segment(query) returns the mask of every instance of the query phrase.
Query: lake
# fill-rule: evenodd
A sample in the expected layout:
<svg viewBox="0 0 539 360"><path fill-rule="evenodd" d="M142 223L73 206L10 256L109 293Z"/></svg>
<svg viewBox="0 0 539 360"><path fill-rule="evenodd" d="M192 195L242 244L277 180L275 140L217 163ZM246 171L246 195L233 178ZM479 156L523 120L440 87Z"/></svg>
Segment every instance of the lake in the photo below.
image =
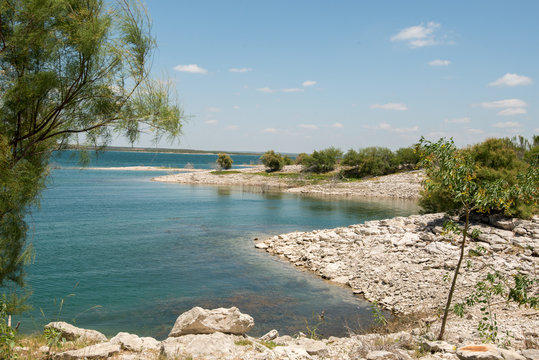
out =
<svg viewBox="0 0 539 360"><path fill-rule="evenodd" d="M51 160L54 166L48 186L42 195L41 206L28 217L29 237L35 248L35 262L28 267L28 282L33 293L28 302L35 308L14 320L21 321L21 330L26 333L38 330L48 321L63 320L81 327L96 329L111 337L120 331L164 339L177 317L194 306L209 308L234 306L255 318L255 328L249 333L256 337L274 328L282 334L293 334L318 324L318 314L324 311L326 320L318 326L318 333L327 336L344 336L352 329L371 324L370 305L347 288L334 285L255 248L252 240L287 232L346 226L370 220L418 213L417 204L406 201L332 201L279 193L245 192L233 187L198 186L152 182L151 178L167 172L78 169L72 152L65 152ZM188 163L197 168L211 168L217 156L118 152L106 152L91 160L90 166L109 167L141 165L183 167ZM232 156L235 165L257 163L257 156Z"/></svg>

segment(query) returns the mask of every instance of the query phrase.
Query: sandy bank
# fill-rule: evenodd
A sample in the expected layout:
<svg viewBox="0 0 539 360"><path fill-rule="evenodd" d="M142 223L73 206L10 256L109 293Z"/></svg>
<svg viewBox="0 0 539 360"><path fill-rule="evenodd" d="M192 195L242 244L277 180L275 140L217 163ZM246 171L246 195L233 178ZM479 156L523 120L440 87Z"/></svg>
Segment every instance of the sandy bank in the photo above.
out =
<svg viewBox="0 0 539 360"><path fill-rule="evenodd" d="M264 166L256 166L248 168L235 170L236 173L218 175L212 174L210 170L167 175L154 178L153 181L189 184L260 187L265 190L276 190L304 195L331 196L354 198L370 197L383 198L418 199L423 175L422 171L411 171L358 181L329 180L313 184L300 173L301 167L294 165L285 167L281 172L269 175L259 175L264 172ZM287 174L298 173L296 177L287 178Z"/></svg>

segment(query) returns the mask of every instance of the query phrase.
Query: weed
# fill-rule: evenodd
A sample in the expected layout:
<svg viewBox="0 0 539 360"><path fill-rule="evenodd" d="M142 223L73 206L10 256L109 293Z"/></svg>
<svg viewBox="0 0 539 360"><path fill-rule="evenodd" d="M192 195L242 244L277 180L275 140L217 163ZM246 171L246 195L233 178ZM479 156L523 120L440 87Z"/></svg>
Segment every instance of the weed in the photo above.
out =
<svg viewBox="0 0 539 360"><path fill-rule="evenodd" d="M259 343L264 346L271 350L280 345L272 341L268 341L260 340Z"/></svg>
<svg viewBox="0 0 539 360"><path fill-rule="evenodd" d="M5 296L0 299L0 358L4 359L14 359L16 355L13 353L13 349L16 343L15 340L16 330L9 326L7 319L8 315L7 310L7 305L5 301Z"/></svg>
<svg viewBox="0 0 539 360"><path fill-rule="evenodd" d="M245 339L235 340L235 345L242 346L247 346L252 345L252 342L249 340Z"/></svg>
<svg viewBox="0 0 539 360"><path fill-rule="evenodd" d="M215 175L227 175L236 174L240 174L243 172L232 170L214 170L216 171L211 171L210 174Z"/></svg>
<svg viewBox="0 0 539 360"><path fill-rule="evenodd" d="M371 308L371 312L374 323L379 326L385 326L389 323L388 322L386 318L383 314L379 305L375 300L372 304Z"/></svg>

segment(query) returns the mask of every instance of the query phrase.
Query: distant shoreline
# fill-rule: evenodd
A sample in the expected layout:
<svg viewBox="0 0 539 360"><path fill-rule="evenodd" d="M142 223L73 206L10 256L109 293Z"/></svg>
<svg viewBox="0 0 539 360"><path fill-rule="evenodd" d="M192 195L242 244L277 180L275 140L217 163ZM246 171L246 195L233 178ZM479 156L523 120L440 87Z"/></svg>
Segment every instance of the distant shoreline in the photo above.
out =
<svg viewBox="0 0 539 360"><path fill-rule="evenodd" d="M218 155L219 153L223 153L231 155L257 156L261 156L264 154L261 152L253 152L231 151L204 150L188 149L179 149L157 148L135 147L122 147L110 146L102 148L98 148L86 146L68 146L67 148L61 150L79 150L94 151L129 152L152 153L163 153L182 154L187 155L191 154L202 155ZM295 154L286 154L289 155L297 155Z"/></svg>

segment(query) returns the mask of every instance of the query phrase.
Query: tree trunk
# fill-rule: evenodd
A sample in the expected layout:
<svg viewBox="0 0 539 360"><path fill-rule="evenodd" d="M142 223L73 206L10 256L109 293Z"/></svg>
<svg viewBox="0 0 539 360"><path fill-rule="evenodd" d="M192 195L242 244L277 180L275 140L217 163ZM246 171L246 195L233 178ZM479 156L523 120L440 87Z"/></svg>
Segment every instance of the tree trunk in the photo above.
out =
<svg viewBox="0 0 539 360"><path fill-rule="evenodd" d="M438 340L442 340L445 330L446 323L452 299L456 284L456 282L464 255L466 239L468 231L469 223L469 219L470 211L468 207L464 210L466 211L465 216L466 217L465 221L465 225L463 233L463 237L461 245L459 261L458 262L454 274L451 287L449 292L442 322L440 332L438 336Z"/></svg>

